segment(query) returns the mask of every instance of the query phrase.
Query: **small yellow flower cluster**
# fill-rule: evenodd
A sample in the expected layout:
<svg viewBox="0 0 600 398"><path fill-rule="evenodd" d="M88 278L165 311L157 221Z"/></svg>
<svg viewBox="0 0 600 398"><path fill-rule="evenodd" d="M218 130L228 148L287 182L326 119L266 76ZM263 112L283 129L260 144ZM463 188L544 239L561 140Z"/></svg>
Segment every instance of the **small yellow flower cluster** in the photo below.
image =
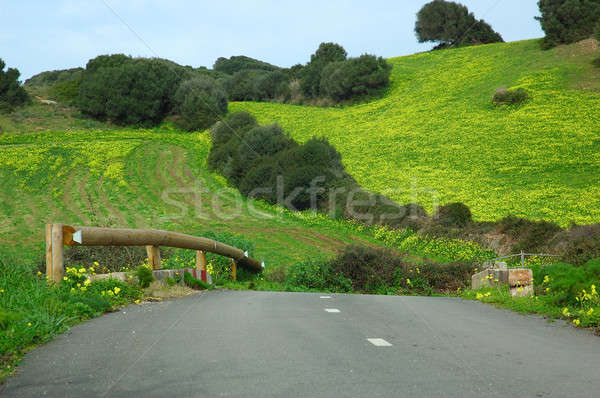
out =
<svg viewBox="0 0 600 398"><path fill-rule="evenodd" d="M483 298L491 296L491 293L489 292L487 292L483 294L481 293L476 293L476 299L478 300L482 300Z"/></svg>

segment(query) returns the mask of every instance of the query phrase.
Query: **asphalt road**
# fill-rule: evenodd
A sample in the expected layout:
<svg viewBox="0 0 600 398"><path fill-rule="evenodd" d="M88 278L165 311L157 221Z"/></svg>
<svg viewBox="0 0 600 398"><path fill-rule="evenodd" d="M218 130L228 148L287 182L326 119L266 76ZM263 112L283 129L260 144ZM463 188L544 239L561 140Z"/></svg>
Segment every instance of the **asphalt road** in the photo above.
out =
<svg viewBox="0 0 600 398"><path fill-rule="evenodd" d="M600 397L600 338L585 330L577 330L562 322L549 323L539 317L524 316L479 303L447 298L340 295L324 298L317 294L257 292L215 291L181 299L131 306L80 325L45 346L35 349L26 356L17 376L9 379L0 394L5 397L232 397Z"/></svg>

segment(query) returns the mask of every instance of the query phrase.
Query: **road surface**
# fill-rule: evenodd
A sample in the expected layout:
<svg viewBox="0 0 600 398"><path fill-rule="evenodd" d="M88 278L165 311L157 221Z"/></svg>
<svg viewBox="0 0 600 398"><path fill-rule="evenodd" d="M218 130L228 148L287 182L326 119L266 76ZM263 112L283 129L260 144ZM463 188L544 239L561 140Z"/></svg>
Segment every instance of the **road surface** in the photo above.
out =
<svg viewBox="0 0 600 398"><path fill-rule="evenodd" d="M8 379L0 394L4 397L262 397L600 397L600 338L585 330L577 330L562 322L549 323L539 317L524 316L477 302L446 298L347 295L332 295L239 291L213 291L180 299L128 307L77 326L45 346L35 349L26 356L16 377Z"/></svg>

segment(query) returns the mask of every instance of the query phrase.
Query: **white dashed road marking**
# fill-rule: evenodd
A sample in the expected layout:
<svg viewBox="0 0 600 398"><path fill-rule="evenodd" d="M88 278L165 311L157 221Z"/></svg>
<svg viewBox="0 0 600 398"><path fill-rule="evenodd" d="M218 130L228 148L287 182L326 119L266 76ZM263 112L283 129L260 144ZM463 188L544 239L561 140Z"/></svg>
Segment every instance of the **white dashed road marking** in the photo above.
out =
<svg viewBox="0 0 600 398"><path fill-rule="evenodd" d="M391 344L385 340L380 338L367 338L368 341L372 344L379 347L388 347L393 345Z"/></svg>
<svg viewBox="0 0 600 398"><path fill-rule="evenodd" d="M333 297L329 296L320 296L321 299L330 299Z"/></svg>
<svg viewBox="0 0 600 398"><path fill-rule="evenodd" d="M331 313L340 313L340 310L339 309L331 308L326 308L325 311Z"/></svg>

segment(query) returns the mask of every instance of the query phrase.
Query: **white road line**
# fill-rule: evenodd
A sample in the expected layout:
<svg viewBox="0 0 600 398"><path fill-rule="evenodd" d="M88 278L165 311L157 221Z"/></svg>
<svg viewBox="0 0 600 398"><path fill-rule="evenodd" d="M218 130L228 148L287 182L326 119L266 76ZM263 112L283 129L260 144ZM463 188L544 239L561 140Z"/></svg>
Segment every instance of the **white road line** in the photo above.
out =
<svg viewBox="0 0 600 398"><path fill-rule="evenodd" d="M320 296L321 299L330 299L333 297L329 296Z"/></svg>
<svg viewBox="0 0 600 398"><path fill-rule="evenodd" d="M368 341L375 346L382 347L388 347L393 345L391 344L385 340L380 338L367 338Z"/></svg>
<svg viewBox="0 0 600 398"><path fill-rule="evenodd" d="M340 310L339 309L331 308L326 308L325 311L331 313L340 313Z"/></svg>

